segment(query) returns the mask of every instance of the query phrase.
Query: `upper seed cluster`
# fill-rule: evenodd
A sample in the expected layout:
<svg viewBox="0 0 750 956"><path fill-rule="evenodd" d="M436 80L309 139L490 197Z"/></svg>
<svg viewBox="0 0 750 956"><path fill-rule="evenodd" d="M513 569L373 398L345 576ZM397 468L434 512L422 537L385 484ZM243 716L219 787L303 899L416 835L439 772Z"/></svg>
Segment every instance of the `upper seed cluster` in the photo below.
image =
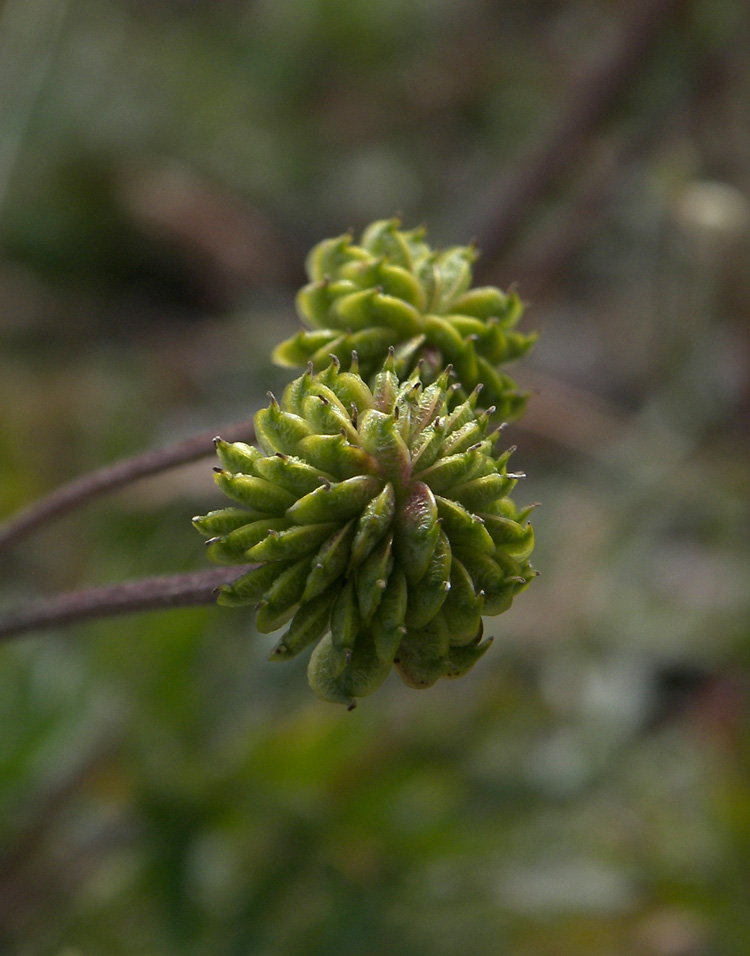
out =
<svg viewBox="0 0 750 956"><path fill-rule="evenodd" d="M462 387L460 400L479 383L483 383L482 401L495 406L499 416L506 420L520 415L527 397L500 367L525 354L537 338L514 331L524 309L518 296L492 287L470 288L476 252L472 246L456 246L438 252L424 241L425 230L400 231L398 219L376 221L365 230L358 245L349 234L321 242L312 249L306 264L310 282L297 295L297 310L308 331L302 331L276 348L273 359L284 366L303 367L311 361L316 372L326 367L333 353L346 368L353 350L358 353L362 377L371 382L392 346L395 350L395 370L404 379L421 360L423 382L433 381L450 362Z"/></svg>

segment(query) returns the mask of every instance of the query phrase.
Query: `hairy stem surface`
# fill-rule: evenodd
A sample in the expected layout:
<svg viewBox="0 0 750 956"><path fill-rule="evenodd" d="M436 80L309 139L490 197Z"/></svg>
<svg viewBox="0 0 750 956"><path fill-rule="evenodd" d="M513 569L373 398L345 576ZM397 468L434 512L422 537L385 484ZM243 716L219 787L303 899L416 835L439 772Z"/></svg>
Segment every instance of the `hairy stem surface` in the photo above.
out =
<svg viewBox="0 0 750 956"><path fill-rule="evenodd" d="M211 604L215 601L215 588L234 580L254 566L254 565L213 568L203 571L141 579L114 585L69 592L0 613L0 640L32 632L105 617L155 610Z"/></svg>
<svg viewBox="0 0 750 956"><path fill-rule="evenodd" d="M218 433L229 441L254 441L254 430L252 419L217 429L207 430L172 445L148 451L93 471L59 487L54 491L25 508L0 526L0 551L21 541L39 527L72 511L97 497L138 480L214 454L213 438Z"/></svg>

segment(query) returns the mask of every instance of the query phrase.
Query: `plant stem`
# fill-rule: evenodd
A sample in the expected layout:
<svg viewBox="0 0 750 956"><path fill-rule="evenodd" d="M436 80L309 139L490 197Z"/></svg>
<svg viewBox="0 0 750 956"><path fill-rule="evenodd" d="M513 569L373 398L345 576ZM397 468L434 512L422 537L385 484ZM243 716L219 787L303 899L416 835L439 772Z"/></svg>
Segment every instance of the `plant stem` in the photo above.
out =
<svg viewBox="0 0 750 956"><path fill-rule="evenodd" d="M0 615L0 640L26 633L104 617L155 610L210 604L215 602L215 588L236 579L256 565L243 565L231 567L213 568L203 571L141 579L113 585L70 592L15 608Z"/></svg>
<svg viewBox="0 0 750 956"><path fill-rule="evenodd" d="M64 515L94 498L145 477L209 456L213 453L212 441L218 430L205 431L172 445L148 451L93 471L64 485L20 511L13 517L0 525L0 551L20 541L42 525ZM254 429L251 419L219 429L219 433L229 441L253 441Z"/></svg>
<svg viewBox="0 0 750 956"><path fill-rule="evenodd" d="M478 229L479 247L484 251L476 270L478 277L491 276L529 216L530 211L564 172L569 170L580 154L587 137L606 115L612 104L642 67L648 52L671 15L684 5L684 0L643 0L629 9L613 43L586 68L567 92L559 117L540 144L535 144L517 164L515 174L508 179L506 174L489 188L482 200L482 206L487 212Z"/></svg>

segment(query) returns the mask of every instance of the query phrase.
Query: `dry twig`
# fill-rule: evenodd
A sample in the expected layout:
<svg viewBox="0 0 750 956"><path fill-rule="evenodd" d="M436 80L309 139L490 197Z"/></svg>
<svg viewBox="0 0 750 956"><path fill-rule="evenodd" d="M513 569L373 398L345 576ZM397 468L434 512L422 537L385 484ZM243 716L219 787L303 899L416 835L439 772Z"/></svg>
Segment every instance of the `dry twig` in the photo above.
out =
<svg viewBox="0 0 750 956"><path fill-rule="evenodd" d="M104 617L147 611L210 604L215 603L215 589L221 585L235 580L255 565L212 568L204 571L147 578L113 585L70 592L13 609L0 616L0 639L5 639L26 633Z"/></svg>
<svg viewBox="0 0 750 956"><path fill-rule="evenodd" d="M45 497L31 504L0 526L0 551L19 542L39 527L66 514L97 497L148 476L212 455L214 451L212 440L217 433L216 429L202 432L170 446L154 449L101 468L63 485ZM251 419L225 427L217 432L230 441L252 441L255 435Z"/></svg>
<svg viewBox="0 0 750 956"><path fill-rule="evenodd" d="M547 192L552 185L580 154L587 136L604 117L614 101L637 71L671 13L684 4L684 0L644 0L633 11L628 22L623 25L612 48L606 51L579 79L565 95L566 107L557 123L540 145L534 145L528 154L522 157L509 181L504 177L502 183L493 185L482 206L490 210L477 232L483 256L476 271L483 276L492 276L498 262L515 240L522 225L528 221L531 209Z"/></svg>

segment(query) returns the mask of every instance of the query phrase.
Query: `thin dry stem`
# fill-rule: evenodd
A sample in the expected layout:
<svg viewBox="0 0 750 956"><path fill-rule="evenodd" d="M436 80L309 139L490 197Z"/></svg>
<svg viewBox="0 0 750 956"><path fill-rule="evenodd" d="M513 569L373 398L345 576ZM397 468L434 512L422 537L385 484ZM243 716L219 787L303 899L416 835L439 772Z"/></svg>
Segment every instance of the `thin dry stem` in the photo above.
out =
<svg viewBox="0 0 750 956"><path fill-rule="evenodd" d="M31 504L0 525L0 551L21 541L38 528L72 511L97 497L143 478L214 454L213 439L218 433L230 441L254 441L254 429L251 419L217 429L202 432L175 444L145 452L93 471L59 487L48 495Z"/></svg>
<svg viewBox="0 0 750 956"><path fill-rule="evenodd" d="M69 592L12 609L0 615L0 640L6 639L28 633L105 617L155 610L211 604L216 601L215 589L221 585L232 582L256 565L213 568L203 571L141 579L113 585Z"/></svg>
<svg viewBox="0 0 750 956"><path fill-rule="evenodd" d="M530 211L564 172L569 170L585 145L589 135L605 117L612 105L642 67L649 51L672 14L685 4L685 0L644 0L630 9L612 45L593 61L567 93L559 118L539 145L535 144L517 164L516 173L492 185L482 204L487 211L485 221L478 228L479 245L483 253L476 270L479 277L491 275L529 217Z"/></svg>

